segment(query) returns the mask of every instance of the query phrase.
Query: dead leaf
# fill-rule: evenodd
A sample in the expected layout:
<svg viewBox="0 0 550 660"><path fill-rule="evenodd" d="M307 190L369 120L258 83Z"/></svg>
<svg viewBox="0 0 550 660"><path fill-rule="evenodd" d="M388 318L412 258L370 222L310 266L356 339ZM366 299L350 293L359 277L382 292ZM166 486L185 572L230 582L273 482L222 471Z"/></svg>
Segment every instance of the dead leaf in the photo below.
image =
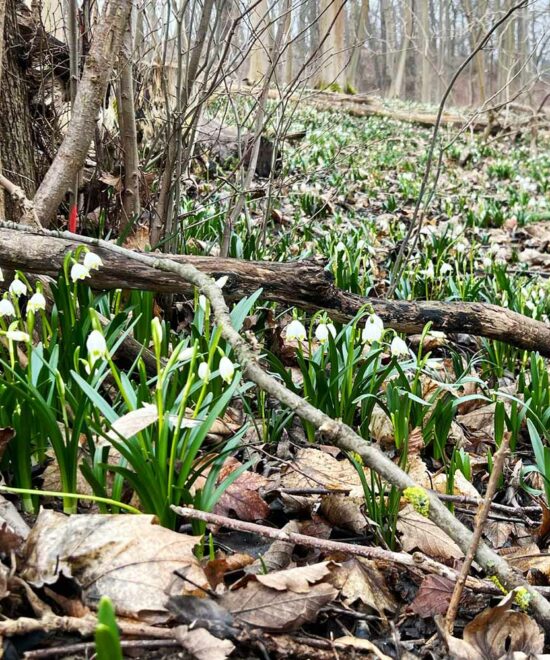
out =
<svg viewBox="0 0 550 660"><path fill-rule="evenodd" d="M416 595L409 608L413 613L423 618L430 618L440 614L446 614L451 598L455 583L447 578L432 573L424 578Z"/></svg>
<svg viewBox="0 0 550 660"><path fill-rule="evenodd" d="M9 444L14 437L15 433L14 429L10 427L0 428L0 459L2 458Z"/></svg>
<svg viewBox="0 0 550 660"><path fill-rule="evenodd" d="M514 596L513 590L495 607L486 609L465 627L462 641L445 633L445 639L452 657L456 660L497 660L514 657L514 653L526 653L530 658L542 652L544 645L544 634L533 619L523 612L514 611L509 608Z"/></svg>
<svg viewBox="0 0 550 660"><path fill-rule="evenodd" d="M238 571L253 563L254 559L250 555L242 553L235 553L235 554L221 557L208 561L204 567L205 574L207 575L210 585L214 588L218 585L223 583L224 577L227 573Z"/></svg>
<svg viewBox="0 0 550 660"><path fill-rule="evenodd" d="M372 653L379 660L392 660L391 657L381 652L373 643L366 639L349 636L345 636L334 639L334 643L336 647L341 646L351 647Z"/></svg>
<svg viewBox="0 0 550 660"><path fill-rule="evenodd" d="M298 594L291 592L274 590L263 585L258 582L249 582L245 588L229 592L221 597L221 602L234 616L238 620L251 626L273 631L286 631L298 629L305 623L315 620L321 607L334 600L338 591L328 584L322 583L312 586L307 594Z"/></svg>
<svg viewBox="0 0 550 660"><path fill-rule="evenodd" d="M261 496L259 490L267 486L268 480L263 476L246 469L224 492L214 508L215 513L226 516L231 514L244 521L253 521L262 520L268 517L270 512L269 506ZM228 457L221 469L216 483L222 483L229 475L243 465L233 457Z"/></svg>
<svg viewBox="0 0 550 660"><path fill-rule="evenodd" d="M342 529L346 529L358 534L363 534L370 524L363 511L364 505L364 496L354 497L350 495L336 494L334 495L327 495L322 497L319 511L329 523Z"/></svg>
<svg viewBox="0 0 550 660"><path fill-rule="evenodd" d="M190 629L186 626L178 626L175 630L175 637L185 650L198 660L224 660L232 653L235 648L234 644L228 639L223 640L214 636L207 630L203 628Z"/></svg>
<svg viewBox="0 0 550 660"><path fill-rule="evenodd" d="M393 446L395 443L395 436L392 422L381 407L377 403L373 408L369 425L369 430L370 436L382 446Z"/></svg>
<svg viewBox="0 0 550 660"><path fill-rule="evenodd" d="M256 580L266 586L279 591L288 591L296 593L308 593L312 585L319 582L329 575L334 564L329 561L280 571L256 575Z"/></svg>
<svg viewBox="0 0 550 660"><path fill-rule="evenodd" d="M428 518L415 511L411 505L407 505L399 513L397 524L397 528L401 535L401 544L404 551L408 552L418 549L430 557L448 561L454 559L458 559L464 556L461 550L452 539Z"/></svg>
<svg viewBox="0 0 550 660"><path fill-rule="evenodd" d="M362 496L363 492L359 475L349 460L338 460L326 452L311 448L298 450L294 462L283 470L281 478L282 487L292 489L322 488L338 490L349 489L352 494L358 494Z"/></svg>
<svg viewBox="0 0 550 660"><path fill-rule="evenodd" d="M195 585L208 589L208 581L193 552L197 538L178 533L155 524L156 518L150 515L99 515L91 514L68 517L60 513L42 509L25 545L21 576L36 587L55 583L61 574L75 579L82 589L84 603L95 608L102 594L110 597L119 615L135 618L152 623L166 622L170 616L166 606L167 597L174 594L201 592ZM173 573L177 571L186 575L193 582L187 582Z"/></svg>
<svg viewBox="0 0 550 660"><path fill-rule="evenodd" d="M397 603L388 588L384 577L375 561L357 557L342 563L333 570L329 582L340 590L340 595L346 605L352 606L358 601L385 616L384 612L394 612L397 608Z"/></svg>
<svg viewBox="0 0 550 660"><path fill-rule="evenodd" d="M7 555L11 552L19 549L27 538L30 532L30 528L20 515L13 503L6 499L0 494L0 552Z"/></svg>

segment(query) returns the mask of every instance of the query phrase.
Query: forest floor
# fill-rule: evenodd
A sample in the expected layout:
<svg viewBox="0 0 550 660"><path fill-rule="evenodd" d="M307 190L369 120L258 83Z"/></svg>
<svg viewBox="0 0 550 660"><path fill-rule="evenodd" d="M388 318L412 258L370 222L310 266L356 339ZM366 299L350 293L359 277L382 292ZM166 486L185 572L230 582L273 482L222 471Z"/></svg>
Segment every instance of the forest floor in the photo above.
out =
<svg viewBox="0 0 550 660"><path fill-rule="evenodd" d="M232 322L260 349L262 367L330 417L343 421L409 473L419 487L403 492L363 465L361 457L336 449L314 427L243 377L211 314L210 302L197 294L193 300L156 298L149 292L95 292L72 272L87 256L75 252L49 291L53 305L33 310L31 284L22 273L4 300L13 304L13 323L1 306L0 431L6 487L0 534L3 657L118 657L107 602L100 607L100 632L95 611L101 596L110 597L126 653L146 657L245 657L500 658L510 652L543 653L545 641L524 588L508 593L497 578L473 563L450 633L444 623L465 552L427 517L425 490L437 491L457 518L471 530L491 477L495 487L482 539L544 595L550 594L550 382L547 359L509 344L466 334L447 334L427 328L422 334L401 338L366 308L347 324L262 301L260 292L233 307ZM412 219L432 131L386 118L363 118L298 105L288 130L305 130L305 138L284 147L283 169L264 195L252 194L234 229L229 256L247 260L290 261L321 258L338 288L365 296L385 298L393 265ZM439 179L416 248L399 275L393 296L402 300L477 301L493 303L550 324L550 135L485 136L444 128ZM181 229L171 243L171 252L217 256L229 189L220 177L198 169L184 184ZM140 361L123 368L117 359L117 345L128 332L156 353L157 373L151 376ZM209 524L185 510L181 506L211 512ZM500 447L508 448L502 464L495 458ZM265 191L265 182L257 180L252 188ZM98 313L110 320L102 329ZM141 246L137 236L126 245Z"/></svg>

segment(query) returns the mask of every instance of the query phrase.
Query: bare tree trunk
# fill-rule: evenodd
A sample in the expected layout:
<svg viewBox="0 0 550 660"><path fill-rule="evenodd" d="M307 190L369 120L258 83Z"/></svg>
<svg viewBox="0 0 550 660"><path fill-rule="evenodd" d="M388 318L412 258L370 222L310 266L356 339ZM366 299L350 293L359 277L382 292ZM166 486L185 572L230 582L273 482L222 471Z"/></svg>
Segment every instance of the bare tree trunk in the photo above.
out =
<svg viewBox="0 0 550 660"><path fill-rule="evenodd" d="M361 0L360 9L355 37L355 41L352 47L352 51L350 61L346 71L345 79L346 79L345 92L355 90L358 86L357 75L361 52L366 38L368 17L369 13L369 0Z"/></svg>
<svg viewBox="0 0 550 660"><path fill-rule="evenodd" d="M4 29L6 6L6 0L0 0L0 88L2 84L3 59L4 51ZM0 186L0 218L5 218L4 197L4 190ZM1 141L0 144L0 176L2 173L2 164Z"/></svg>
<svg viewBox="0 0 550 660"><path fill-rule="evenodd" d="M389 98L399 98L402 94L406 65L409 53L409 49L412 43L413 23L412 0L404 0L403 6L404 8L404 31L397 68L389 93Z"/></svg>
<svg viewBox="0 0 550 660"><path fill-rule="evenodd" d="M43 225L49 226L64 196L71 185L75 175L83 166L96 128L97 118L105 93L115 60L118 56L124 31L131 10L131 0L110 0L104 10L102 20L95 30L94 39L87 60L74 105L74 112L66 134L50 168L38 189L34 199L36 213Z"/></svg>
<svg viewBox="0 0 550 660"><path fill-rule="evenodd" d="M421 101L428 104L431 100L432 80L430 58L430 27L429 4L429 0L420 0L420 27L419 31L420 39L421 78Z"/></svg>
<svg viewBox="0 0 550 660"><path fill-rule="evenodd" d="M122 232L129 222L140 213L140 203L139 182L140 178L134 100L133 65L132 13L131 12L124 36L120 57L119 95L120 103L119 112L120 132L124 169L124 182L122 195L123 209L123 217L121 225Z"/></svg>
<svg viewBox="0 0 550 660"><path fill-rule="evenodd" d="M261 80L267 73L269 66L268 54L271 47L271 31L269 23L269 4L268 0L262 0L258 6L253 10L251 23L252 33L251 40L252 38L255 42L251 50L247 79L251 85Z"/></svg>
<svg viewBox="0 0 550 660"><path fill-rule="evenodd" d="M36 172L32 126L32 121L29 108L29 91L23 62L27 44L18 29L16 0L0 0L3 10L4 29L0 34L3 52L2 63L2 75L0 99L0 155L4 175L16 185L23 189L28 197L32 197L36 189ZM4 199L4 212L9 219L17 220L21 217L20 206L7 195Z"/></svg>

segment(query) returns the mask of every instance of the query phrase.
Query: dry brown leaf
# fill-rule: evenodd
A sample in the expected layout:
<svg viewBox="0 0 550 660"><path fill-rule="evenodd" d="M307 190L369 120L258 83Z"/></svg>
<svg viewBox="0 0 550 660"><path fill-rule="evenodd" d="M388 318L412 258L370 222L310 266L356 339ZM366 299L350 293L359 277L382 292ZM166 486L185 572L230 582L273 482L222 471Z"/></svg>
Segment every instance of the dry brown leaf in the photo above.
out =
<svg viewBox="0 0 550 660"><path fill-rule="evenodd" d="M21 516L14 504L0 495L0 551L8 556L11 552L19 549L27 538L30 532L30 528Z"/></svg>
<svg viewBox="0 0 550 660"><path fill-rule="evenodd" d="M155 517L150 515L99 515L91 514L68 517L60 513L42 509L25 545L21 576L36 587L55 583L61 574L74 578L81 587L84 604L96 606L101 595L109 596L113 602L118 614L154 623L165 622L170 617L165 605L169 596L185 593L204 593L195 586L208 588L208 581L193 552L198 538L178 533L155 524ZM175 570L186 575L192 582L188 582L173 574Z"/></svg>
<svg viewBox="0 0 550 660"><path fill-rule="evenodd" d="M397 524L397 528L401 535L401 543L404 551L408 552L418 549L430 557L445 560L459 559L464 556L461 550L452 539L428 518L415 511L411 505L407 505L399 513Z"/></svg>
<svg viewBox="0 0 550 660"><path fill-rule="evenodd" d="M550 578L550 556L546 553L542 554L538 545L534 543L529 544L521 547L501 548L499 554L504 557L515 568L523 573L527 573L531 570L535 569Z"/></svg>
<svg viewBox="0 0 550 660"><path fill-rule="evenodd" d="M322 497L319 511L326 520L332 525L340 528L349 530L357 534L363 534L370 524L363 512L364 504L364 497L339 494L327 495Z"/></svg>
<svg viewBox="0 0 550 660"><path fill-rule="evenodd" d="M481 496L474 486L469 482L460 470L457 470L454 475L453 486L453 495L465 497L474 499L478 502L482 500ZM442 494L447 494L447 475L442 472L433 478L433 489Z"/></svg>
<svg viewBox="0 0 550 660"><path fill-rule="evenodd" d="M349 636L344 636L334 639L334 642L337 648L341 645L358 649L372 653L377 660L391 660L391 657L381 652L373 643L366 639Z"/></svg>
<svg viewBox="0 0 550 660"><path fill-rule="evenodd" d="M424 578L416 595L409 608L413 613L424 618L430 618L440 614L445 614L449 606L455 583L447 578L435 574L429 575Z"/></svg>
<svg viewBox="0 0 550 660"><path fill-rule="evenodd" d="M299 594L271 589L253 580L245 588L229 592L221 597L221 604L232 613L235 619L251 626L273 631L286 631L298 629L305 623L315 620L321 608L333 600L338 592L330 584L322 583L312 586L307 594Z"/></svg>
<svg viewBox="0 0 550 660"><path fill-rule="evenodd" d="M311 585L319 582L329 575L334 567L333 563L328 561L265 574L258 574L255 579L259 582L268 587L280 591L288 591L296 593L308 593L311 589Z"/></svg>
<svg viewBox="0 0 550 660"><path fill-rule="evenodd" d="M516 528L516 524L508 522L502 521L488 520L484 526L484 535L492 544L493 548L498 549L503 547L508 541Z"/></svg>
<svg viewBox="0 0 550 660"><path fill-rule="evenodd" d="M224 492L214 508L215 513L226 516L232 514L241 520L250 521L263 520L269 516L270 510L268 505L258 492L260 488L265 488L268 482L266 478L261 475L245 470ZM218 477L217 484L223 482L228 476L242 465L235 457L229 457L224 463Z"/></svg>
<svg viewBox="0 0 550 660"><path fill-rule="evenodd" d="M397 608L397 604L386 584L385 578L375 562L364 558L354 558L336 566L331 575L330 583L340 590L340 596L348 606L352 606L359 600L365 605L379 612L381 616L385 616L384 612L394 612Z"/></svg>
<svg viewBox="0 0 550 660"><path fill-rule="evenodd" d="M462 640L447 634L445 636L451 656L456 660L497 660L514 657L514 653L525 653L530 657L541 653L544 646L544 634L533 619L523 612L513 611L509 607L514 597L513 590L495 607L486 609L465 627Z"/></svg>
<svg viewBox="0 0 550 660"><path fill-rule="evenodd" d="M178 626L175 630L175 636L177 640L188 653L198 660L224 660L232 653L235 648L234 644L228 639L223 640L216 637L207 630L203 628L190 629L186 626Z"/></svg>
<svg viewBox="0 0 550 660"><path fill-rule="evenodd" d="M281 476L281 485L285 488L303 488L349 489L352 494L363 494L360 477L349 460L338 460L326 452L311 448L299 449L292 464L286 467Z"/></svg>
<svg viewBox="0 0 550 660"><path fill-rule="evenodd" d="M258 574L267 570L267 572L282 570L290 565L295 545L292 541L276 540L271 545L265 553L246 569L246 574ZM303 533L297 521L291 520L283 527L281 531L287 533Z"/></svg>
<svg viewBox="0 0 550 660"><path fill-rule="evenodd" d="M383 446L393 446L395 442L395 436L392 423L382 408L377 403L373 408L369 425L369 433L371 438Z"/></svg>
<svg viewBox="0 0 550 660"><path fill-rule="evenodd" d="M220 557L207 562L204 567L205 574L207 575L210 585L214 588L219 584L223 583L224 577L227 573L240 570L254 562L254 559L250 555L242 553L237 553L232 555Z"/></svg>

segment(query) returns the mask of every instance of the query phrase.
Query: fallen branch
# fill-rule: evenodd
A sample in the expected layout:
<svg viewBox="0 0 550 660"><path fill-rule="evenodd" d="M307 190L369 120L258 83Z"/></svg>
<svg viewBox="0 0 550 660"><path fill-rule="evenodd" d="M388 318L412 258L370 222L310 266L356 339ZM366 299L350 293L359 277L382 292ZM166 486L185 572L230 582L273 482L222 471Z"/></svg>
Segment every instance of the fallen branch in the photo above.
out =
<svg viewBox="0 0 550 660"><path fill-rule="evenodd" d="M177 275L180 279L195 287L209 299L215 319L223 337L233 349L235 357L241 366L244 376L286 406L302 419L311 423L327 441L347 452L353 452L360 456L364 464L378 473L381 477L401 490L417 486L413 479L378 448L368 443L349 426L330 417L284 386L280 381L266 373L260 365L257 353L232 325L230 314L221 289L217 285L215 280L201 272L190 263L180 263L157 255L136 253L102 240L80 237L81 242L94 246L96 252L104 255L109 252L135 263L136 270L142 271L145 267ZM480 543L476 552L476 560L489 575L496 575L503 586L510 591L517 587L524 587L530 595L530 602L536 618L546 631L550 634L550 603L528 583L522 575L511 567L507 561L484 543ZM472 532L456 519L434 492L426 491L429 502L429 517L440 529L450 536L466 555L472 542ZM67 234L63 237L69 241L78 240L76 235ZM2 625L0 621L0 636L2 633Z"/></svg>
<svg viewBox="0 0 550 660"><path fill-rule="evenodd" d="M385 562L392 565L398 565L413 569L419 569L429 573L435 573L454 582L459 575L457 571L418 552L411 555L405 552L396 552L377 547L354 544L314 537L294 532L288 532L284 530L235 519L186 507L171 506L173 510L179 515L186 519L203 521L210 524L257 535L277 541L286 542L305 547L309 547L329 553L342 553ZM466 583L469 588L488 593L497 594L502 593L491 583L473 578L469 578Z"/></svg>
<svg viewBox="0 0 550 660"><path fill-rule="evenodd" d="M298 307L308 311L324 310L335 320L345 322L354 317L365 305L369 305L383 320L387 326L401 332L411 334L421 332L429 321L436 330L471 334L505 342L526 350L538 351L543 355L550 357L550 329L543 323L501 307L485 303L391 301L364 297L341 290L334 286L322 263L314 261L279 263L245 261L212 257L169 255L154 254L154 258L161 262L190 267L215 278L227 276L228 280L223 292L229 301L239 300L262 288L262 299ZM112 244L65 232L38 231L22 225L0 222L0 267L53 276L57 276L66 253L83 244L92 245L105 265L93 274L90 284L99 289L115 288L149 290L161 293L191 292L192 287L179 272L169 268L154 268L152 256L115 248Z"/></svg>

